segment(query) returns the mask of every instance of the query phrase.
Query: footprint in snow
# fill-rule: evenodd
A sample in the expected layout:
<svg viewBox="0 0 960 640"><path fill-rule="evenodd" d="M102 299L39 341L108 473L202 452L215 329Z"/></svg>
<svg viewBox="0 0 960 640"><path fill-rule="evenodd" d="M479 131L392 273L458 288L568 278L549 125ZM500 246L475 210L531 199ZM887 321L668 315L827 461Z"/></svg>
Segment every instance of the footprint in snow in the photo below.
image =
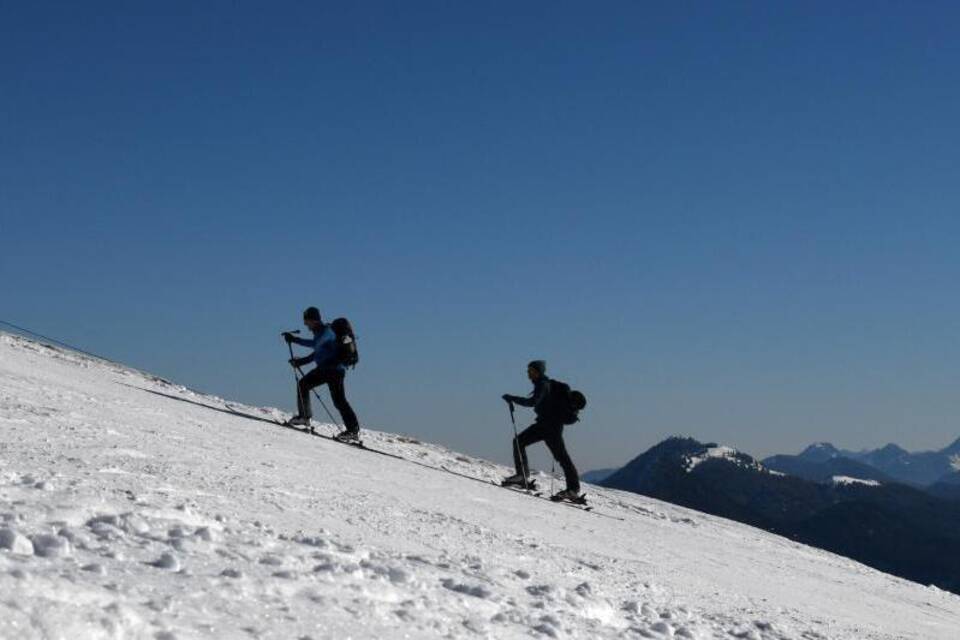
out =
<svg viewBox="0 0 960 640"><path fill-rule="evenodd" d="M314 573L323 574L352 574L360 572L361 568L359 564L351 562L345 563L341 563L331 558L329 558L312 568Z"/></svg>
<svg viewBox="0 0 960 640"><path fill-rule="evenodd" d="M25 536L14 529L8 528L0 529L0 549L7 549L13 554L25 556L32 556L34 553L34 546L30 539Z"/></svg>
<svg viewBox="0 0 960 640"><path fill-rule="evenodd" d="M274 577L283 579L294 580L298 578L296 572L289 570L280 570L282 571L277 571L271 574Z"/></svg>
<svg viewBox="0 0 960 640"><path fill-rule="evenodd" d="M558 638L559 634L555 626L547 622L541 622L541 623L533 627L533 631L539 634L554 638Z"/></svg>
<svg viewBox="0 0 960 640"><path fill-rule="evenodd" d="M531 585L525 588L526 592L532 596L539 597L546 596L554 592L554 587L550 585Z"/></svg>
<svg viewBox="0 0 960 640"><path fill-rule="evenodd" d="M447 589L454 592L463 594L482 599L487 599L491 597L492 593L489 589L481 585L468 585L463 583L459 583L449 578L441 579L442 586Z"/></svg>
<svg viewBox="0 0 960 640"><path fill-rule="evenodd" d="M395 584L405 584L411 582L413 578L412 574L408 571L400 567L379 564L366 560L360 562L360 567L368 572L372 575L384 578Z"/></svg>
<svg viewBox="0 0 960 640"><path fill-rule="evenodd" d="M326 539L318 536L309 536L299 535L292 538L293 542L307 546L308 546L324 549L331 547ZM284 539L282 535L280 539Z"/></svg>
<svg viewBox="0 0 960 640"><path fill-rule="evenodd" d="M150 563L154 567L175 572L179 571L181 567L179 559L174 555L170 553L163 553L158 559Z"/></svg>
<svg viewBox="0 0 960 640"><path fill-rule="evenodd" d="M50 558L57 558L69 556L72 551L70 541L66 538L58 535L46 534L38 534L30 538L34 548L34 554L38 556Z"/></svg>
<svg viewBox="0 0 960 640"><path fill-rule="evenodd" d="M99 539L106 542L115 541L121 539L124 535L123 531L114 524L101 520L88 521L88 529Z"/></svg>
<svg viewBox="0 0 960 640"><path fill-rule="evenodd" d="M208 527L200 527L194 532L194 536L206 542L212 542L216 540L216 536L214 532Z"/></svg>

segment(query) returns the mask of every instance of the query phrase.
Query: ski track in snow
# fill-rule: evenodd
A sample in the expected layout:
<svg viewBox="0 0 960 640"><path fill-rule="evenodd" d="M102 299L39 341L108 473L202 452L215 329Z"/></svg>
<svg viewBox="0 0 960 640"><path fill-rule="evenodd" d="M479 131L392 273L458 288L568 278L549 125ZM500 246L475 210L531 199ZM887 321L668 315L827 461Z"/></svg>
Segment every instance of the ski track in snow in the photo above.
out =
<svg viewBox="0 0 960 640"><path fill-rule="evenodd" d="M782 640L955 639L960 628L960 597L888 576L852 561L745 526L636 495L586 486L594 510L621 520L577 510L229 413L226 402L130 369L0 333L0 638L509 638L652 638ZM365 444L426 465L494 482L508 469L402 436L366 430ZM286 417L281 411L230 404L237 410L269 421Z"/></svg>

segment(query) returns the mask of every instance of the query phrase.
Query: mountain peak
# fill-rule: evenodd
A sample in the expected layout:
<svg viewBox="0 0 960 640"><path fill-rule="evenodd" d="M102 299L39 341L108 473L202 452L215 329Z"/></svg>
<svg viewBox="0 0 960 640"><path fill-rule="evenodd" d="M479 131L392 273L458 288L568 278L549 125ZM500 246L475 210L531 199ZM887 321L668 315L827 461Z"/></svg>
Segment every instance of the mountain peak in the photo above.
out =
<svg viewBox="0 0 960 640"><path fill-rule="evenodd" d="M690 472L703 463L709 460L724 460L740 466L752 466L755 462L748 456L739 452L731 447L714 445L712 446L707 446L699 453L686 458L686 463L685 470Z"/></svg>
<svg viewBox="0 0 960 640"><path fill-rule="evenodd" d="M731 447L717 444L713 442L703 443L691 437L673 436L662 441L628 464L626 468L632 465L634 469L648 467L653 464L665 464L674 468L678 467L688 473L692 472L706 462L723 461L740 467L758 470L764 469L754 458Z"/></svg>
<svg viewBox="0 0 960 640"><path fill-rule="evenodd" d="M960 436L954 442L940 451L945 455L951 456L960 454Z"/></svg>
<svg viewBox="0 0 960 640"><path fill-rule="evenodd" d="M901 457L909 455L909 452L895 443L889 443L876 451L876 454L885 458Z"/></svg>
<svg viewBox="0 0 960 640"><path fill-rule="evenodd" d="M647 452L658 458L671 457L678 457L686 455L695 455L706 449L717 446L717 443L703 443L691 437L674 435L667 438L650 448Z"/></svg>
<svg viewBox="0 0 960 640"><path fill-rule="evenodd" d="M840 452L835 446L828 442L818 442L810 445L801 452L797 457L803 459L815 462L822 462L840 456Z"/></svg>

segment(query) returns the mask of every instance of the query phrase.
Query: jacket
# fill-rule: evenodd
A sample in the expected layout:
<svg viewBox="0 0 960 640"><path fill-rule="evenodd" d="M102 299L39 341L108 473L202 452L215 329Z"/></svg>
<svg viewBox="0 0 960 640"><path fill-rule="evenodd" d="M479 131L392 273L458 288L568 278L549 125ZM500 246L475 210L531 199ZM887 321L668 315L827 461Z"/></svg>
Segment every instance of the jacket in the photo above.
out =
<svg viewBox="0 0 960 640"><path fill-rule="evenodd" d="M345 373L346 367L342 364L337 362L337 341L336 336L331 327L325 324L321 331L315 333L311 339L298 338L294 336L291 341L296 344L313 349L313 353L307 357L312 358L318 369L335 369Z"/></svg>
<svg viewBox="0 0 960 640"><path fill-rule="evenodd" d="M509 396L512 402L518 406L533 407L535 414L539 417L550 417L543 415L548 408L547 399L550 393L550 385L551 381L547 376L543 375L534 384L534 389L530 396L526 397L514 396Z"/></svg>

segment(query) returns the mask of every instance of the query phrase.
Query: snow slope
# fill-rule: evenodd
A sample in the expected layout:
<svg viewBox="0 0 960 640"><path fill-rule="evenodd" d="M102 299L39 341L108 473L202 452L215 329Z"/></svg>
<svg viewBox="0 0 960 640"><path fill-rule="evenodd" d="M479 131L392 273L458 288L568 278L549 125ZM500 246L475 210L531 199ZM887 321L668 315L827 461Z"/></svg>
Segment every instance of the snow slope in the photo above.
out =
<svg viewBox="0 0 960 640"><path fill-rule="evenodd" d="M280 411L233 406L253 419L231 414L225 402L138 372L0 333L0 638L530 638L600 638L895 639L955 639L960 628L960 597L885 575L849 560L742 525L631 494L587 486L597 514L488 485L507 470L497 465L389 433L366 432L367 445L408 458L400 461L269 424ZM480 481L444 472L442 466Z"/></svg>

